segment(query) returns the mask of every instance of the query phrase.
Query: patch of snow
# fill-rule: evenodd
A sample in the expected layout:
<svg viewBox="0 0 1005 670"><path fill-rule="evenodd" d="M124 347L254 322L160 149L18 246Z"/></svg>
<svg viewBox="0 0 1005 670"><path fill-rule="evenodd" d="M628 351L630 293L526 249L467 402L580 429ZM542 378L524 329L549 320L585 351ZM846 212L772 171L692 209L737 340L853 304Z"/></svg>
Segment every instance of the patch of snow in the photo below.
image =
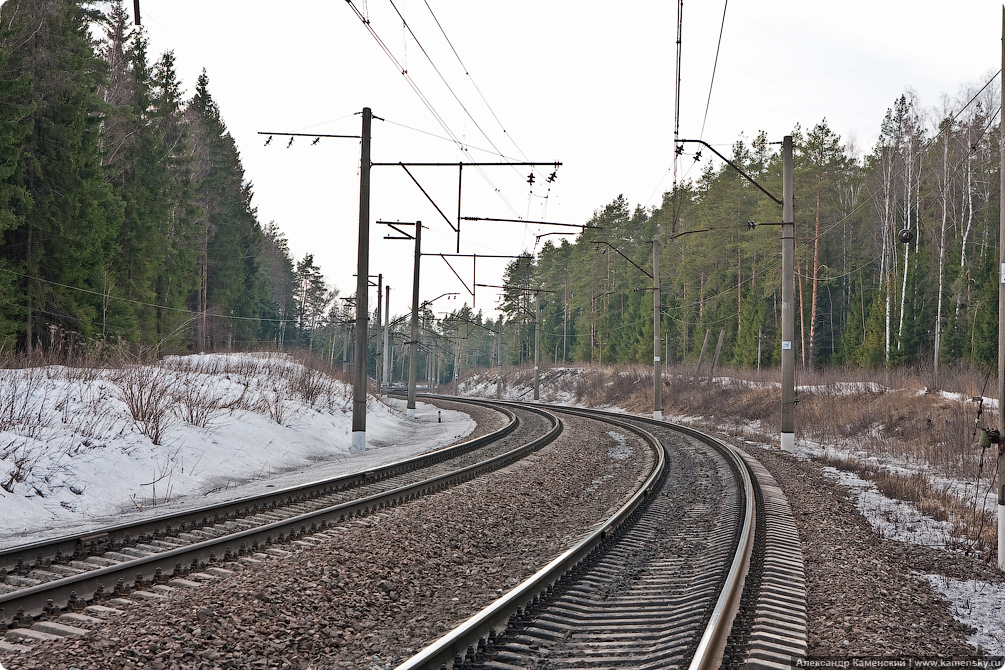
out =
<svg viewBox="0 0 1005 670"><path fill-rule="evenodd" d="M591 485L584 489L585 492L591 492L596 491L599 485L606 481L614 478L614 475L608 474L600 478L592 480Z"/></svg>
<svg viewBox="0 0 1005 670"><path fill-rule="evenodd" d="M615 445L608 448L608 456L616 460L625 460L631 457L634 452L633 447L629 444L625 435L614 431L609 431L608 435L614 439Z"/></svg>
<svg viewBox="0 0 1005 670"><path fill-rule="evenodd" d="M1005 584L992 584L978 580L958 580L950 577L929 574L925 576L933 588L941 593L952 602L951 612L956 619L972 628L973 632L968 637L968 643L990 655L999 656L1005 654Z"/></svg>
<svg viewBox="0 0 1005 670"><path fill-rule="evenodd" d="M796 391L811 394L840 395L844 396L868 393L881 393L891 390L877 382L858 381L856 382L837 382L823 385L807 386L797 386Z"/></svg>
<svg viewBox="0 0 1005 670"><path fill-rule="evenodd" d="M951 522L936 520L921 513L913 504L889 498L880 493L874 483L862 479L855 474L826 466L823 472L851 490L858 509L879 535L893 540L928 546L942 546L953 543L955 535ZM942 593L950 602L950 613L959 621L971 627L973 631L968 637L968 642L976 648L992 655L1005 655L1005 584L993 584L977 580L962 581L940 575L925 575L934 589Z"/></svg>
<svg viewBox="0 0 1005 670"><path fill-rule="evenodd" d="M955 536L953 525L947 521L939 521L923 514L911 503L889 498L882 494L873 482L862 479L856 474L826 466L823 471L842 485L850 489L856 502L857 508L879 535L886 538L913 544L941 547L952 544L952 540Z"/></svg>

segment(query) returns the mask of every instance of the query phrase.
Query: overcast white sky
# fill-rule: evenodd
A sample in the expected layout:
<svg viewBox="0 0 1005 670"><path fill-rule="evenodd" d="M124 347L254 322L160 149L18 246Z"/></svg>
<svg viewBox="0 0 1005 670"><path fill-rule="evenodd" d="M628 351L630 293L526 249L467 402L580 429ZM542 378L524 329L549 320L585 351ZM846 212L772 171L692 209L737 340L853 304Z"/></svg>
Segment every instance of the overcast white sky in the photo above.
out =
<svg viewBox="0 0 1005 670"><path fill-rule="evenodd" d="M150 39L151 60L167 49L175 50L179 74L189 96L203 67L225 120L238 144L263 225L274 220L286 234L296 259L309 252L343 296L355 290L360 148L357 140L299 138L290 148L277 136L268 147L258 131L360 134L360 110L368 105L382 121L373 121L373 162L500 161L492 146L511 159L563 163L549 193L543 180L552 168L541 168L531 194L523 167L465 168L461 215L581 224L622 193L632 205L655 206L671 184L674 113L676 2L394 0L300 0L296 3L210 0L141 0L141 18ZM1002 4L988 0L929 1L851 0L839 3L786 0L729 3L707 119L705 113L725 4L719 0L684 3L680 136L702 138L727 152L734 140L764 131L776 141L799 124L808 129L825 117L833 131L867 151L874 142L885 111L908 87L916 91L924 107L941 107L944 94L956 99L966 86L982 85L1000 68ZM376 167L372 175L371 220L424 221L424 252L456 252L453 232L400 167ZM403 314L411 303L411 242L384 240L385 226L371 225L371 269L392 286L392 313ZM558 229L515 223L462 223L461 253L507 254L535 249L535 234ZM457 168L418 168L412 172L449 219L457 216ZM423 258L421 299L465 290L441 258ZM466 151L460 150L353 11L355 5ZM498 284L506 260L480 260L477 283ZM479 288L476 308L492 312L497 292ZM470 288L472 262L454 258L455 267ZM430 7L466 68L462 67L432 17ZM435 311L459 307L442 298ZM419 42L404 27L395 5Z"/></svg>

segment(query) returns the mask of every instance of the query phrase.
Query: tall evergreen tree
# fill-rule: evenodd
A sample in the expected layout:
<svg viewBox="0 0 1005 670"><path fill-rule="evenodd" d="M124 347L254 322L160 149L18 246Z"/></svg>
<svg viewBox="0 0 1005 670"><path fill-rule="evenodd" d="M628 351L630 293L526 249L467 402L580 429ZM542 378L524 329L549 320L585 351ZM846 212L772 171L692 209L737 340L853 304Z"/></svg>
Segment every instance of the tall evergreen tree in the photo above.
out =
<svg viewBox="0 0 1005 670"><path fill-rule="evenodd" d="M101 164L101 128L107 108L99 96L99 87L104 83L105 65L95 54L87 24L100 18L82 3L69 0L9 0L0 9L0 18L10 27L6 78L26 78L11 101L16 108L31 110L24 120L26 132L19 142L18 186L29 194L31 206L26 208L17 227L7 231L4 256L23 273L19 287L20 309L24 317L22 341L29 350L61 329L87 337L100 330L100 296L122 217L122 205L105 179Z"/></svg>
<svg viewBox="0 0 1005 670"><path fill-rule="evenodd" d="M190 297L195 295L202 282L197 261L200 249L196 223L200 213L195 201L195 187L192 176L192 153L189 149L190 133L184 118L184 99L175 69L173 52L169 51L162 55L152 70L149 117L160 143L159 152L169 177L165 186L169 207L166 218L161 222L160 236L166 243L161 263L155 268L154 287L156 310L156 330L158 341L170 350L190 346L194 319L187 311Z"/></svg>
<svg viewBox="0 0 1005 670"><path fill-rule="evenodd" d="M11 32L5 28L9 23L4 21L0 33L0 154L4 159L0 164L0 235L5 241L10 231L20 228L32 203L25 182L24 173L26 166L23 150L29 133L27 122L33 112L34 104L30 99L31 84L27 73L14 71L11 66L12 43ZM5 251L0 257L0 295L6 297L0 307L0 346L10 347L17 332L23 329L23 298L18 259L11 258Z"/></svg>
<svg viewBox="0 0 1005 670"><path fill-rule="evenodd" d="M120 0L113 4L106 20L106 36L102 51L109 68L108 84L103 89L105 101L110 107L104 131L105 151L104 161L109 181L124 204L124 218L116 242L116 258L104 287L102 324L103 334L112 332L125 339L157 344L162 336L158 329L156 277L166 263L172 241L167 235L171 206L169 184L171 179L167 146L161 134L162 125L152 122L152 84L146 56L146 43L142 34L131 32L128 14ZM125 301L108 299L123 296Z"/></svg>
<svg viewBox="0 0 1005 670"><path fill-rule="evenodd" d="M203 71L196 84L196 91L186 110L192 141L190 145L197 204L201 213L196 222L201 245L199 263L202 279L193 306L197 313L196 344L198 348L230 348L240 342L254 341L261 333L261 308L267 301L268 292L257 269L263 248L264 237L252 204L252 186L245 178L236 144L227 130L217 105L210 93L208 75Z"/></svg>

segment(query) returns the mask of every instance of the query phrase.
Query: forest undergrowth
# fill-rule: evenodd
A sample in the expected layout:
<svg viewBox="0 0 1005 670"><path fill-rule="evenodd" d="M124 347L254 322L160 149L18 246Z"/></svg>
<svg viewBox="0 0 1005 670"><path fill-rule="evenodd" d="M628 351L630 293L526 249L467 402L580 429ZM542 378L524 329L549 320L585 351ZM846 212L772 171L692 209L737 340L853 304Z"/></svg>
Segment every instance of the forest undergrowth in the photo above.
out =
<svg viewBox="0 0 1005 670"><path fill-rule="evenodd" d="M345 413L351 409L352 388L347 376L331 369L328 363L313 356L267 352L225 355L170 356L159 360L150 352L111 348L78 353L56 350L36 351L35 355L10 355L0 351L0 488L9 493L17 492L45 497L73 457L90 450L105 449L114 441L134 431L167 453L171 450L166 437L177 426L185 425L205 429L244 411L261 415L278 425L288 425L304 412ZM154 473L153 481L168 481L172 473L166 465L164 472Z"/></svg>

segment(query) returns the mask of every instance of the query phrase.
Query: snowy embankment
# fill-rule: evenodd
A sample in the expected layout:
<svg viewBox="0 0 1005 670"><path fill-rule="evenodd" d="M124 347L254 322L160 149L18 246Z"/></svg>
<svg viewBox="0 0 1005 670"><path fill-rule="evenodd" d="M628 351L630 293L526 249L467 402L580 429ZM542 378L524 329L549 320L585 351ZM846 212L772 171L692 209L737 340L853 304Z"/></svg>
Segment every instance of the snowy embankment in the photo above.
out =
<svg viewBox="0 0 1005 670"><path fill-rule="evenodd" d="M444 446L470 433L476 425L467 415L419 404L416 420L406 418L402 401L368 398L366 453L350 455L352 388L285 355L230 354L171 357L157 365L112 369L49 367L0 370L0 547L179 509L362 470Z"/></svg>

